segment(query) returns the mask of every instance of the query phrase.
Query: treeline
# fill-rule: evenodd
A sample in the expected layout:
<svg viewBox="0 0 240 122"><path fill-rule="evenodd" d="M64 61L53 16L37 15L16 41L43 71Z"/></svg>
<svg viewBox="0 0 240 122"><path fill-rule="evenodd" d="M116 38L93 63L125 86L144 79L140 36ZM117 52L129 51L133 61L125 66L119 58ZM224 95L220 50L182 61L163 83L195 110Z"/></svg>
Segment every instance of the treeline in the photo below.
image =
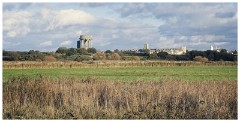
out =
<svg viewBox="0 0 240 122"><path fill-rule="evenodd" d="M3 61L49 61L66 60L80 61L83 60L89 60L93 59L90 57L97 52L95 48L90 48L86 50L87 49L81 48L71 48L61 47L57 49L56 52L42 52L34 50L19 52L21 51L7 51L3 50Z"/></svg>
<svg viewBox="0 0 240 122"><path fill-rule="evenodd" d="M237 61L237 52L236 50L230 53L226 51L228 50L223 49L220 51L213 51L209 50L205 51L200 51L192 50L194 51L189 51L184 55L171 55L165 52L161 52L157 53L149 54L149 52L142 53L128 52L122 52L117 49L113 51L109 50L103 51L98 51L94 48L85 49L83 48L72 48L60 47L54 52L43 52L32 50L23 52L17 51L7 51L3 50L3 61L68 61L66 60L73 61L77 61L81 62L82 61L103 60L158 60L179 61L203 61L201 62L210 61Z"/></svg>

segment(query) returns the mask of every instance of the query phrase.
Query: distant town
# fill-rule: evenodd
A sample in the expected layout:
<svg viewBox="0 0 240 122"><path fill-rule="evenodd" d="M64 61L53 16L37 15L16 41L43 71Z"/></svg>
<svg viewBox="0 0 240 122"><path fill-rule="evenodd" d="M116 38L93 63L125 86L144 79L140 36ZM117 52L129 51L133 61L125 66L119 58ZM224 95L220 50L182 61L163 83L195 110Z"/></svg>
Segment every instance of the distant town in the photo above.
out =
<svg viewBox="0 0 240 122"><path fill-rule="evenodd" d="M181 47L177 48L171 48L159 49L161 48L154 49L150 48L148 43L143 44L143 49L137 49L121 50L117 49L113 50L100 51L93 47L92 43L93 39L93 35L80 35L79 39L76 46L78 48L73 48L59 47L56 51L50 52L42 52L35 50L31 50L27 52L23 51L24 52L16 51L9 51L3 50L3 61L68 61L66 60L75 61L82 61L105 60L163 60L186 61L237 61L237 50L229 51L225 49L214 48L212 45L209 48L209 50L203 51L199 51L195 50L189 51L186 46Z"/></svg>
<svg viewBox="0 0 240 122"><path fill-rule="evenodd" d="M146 42L143 47L143 49L133 49L123 50L119 50L120 52L127 53L143 53L141 54L147 53L151 54L155 53L164 52L168 53L170 55L185 55L187 52L187 47L185 46L178 48L168 48L162 49L158 48L152 49L150 48L148 43ZM77 48L86 48L84 49L92 48L92 39L93 41L92 37L94 36L90 35L80 35L79 41L77 41ZM224 50L226 49L217 48L217 45L215 49L211 44L210 49L212 51L221 52L219 51ZM225 50L228 52L226 53L230 53L233 54L234 52L235 51L231 51Z"/></svg>

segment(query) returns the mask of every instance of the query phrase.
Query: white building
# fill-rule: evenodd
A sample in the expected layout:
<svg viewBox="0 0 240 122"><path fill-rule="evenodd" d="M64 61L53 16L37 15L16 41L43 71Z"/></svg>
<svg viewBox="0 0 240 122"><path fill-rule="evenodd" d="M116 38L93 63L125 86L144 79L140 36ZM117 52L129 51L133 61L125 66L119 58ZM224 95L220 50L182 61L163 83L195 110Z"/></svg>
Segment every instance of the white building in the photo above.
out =
<svg viewBox="0 0 240 122"><path fill-rule="evenodd" d="M146 44L145 42L143 50L144 49L149 49L149 46L147 42Z"/></svg>
<svg viewBox="0 0 240 122"><path fill-rule="evenodd" d="M151 52L159 53L160 52L167 52L168 54L175 55L182 55L186 54L187 50L186 46L184 46L180 48L172 48L158 49L151 49Z"/></svg>

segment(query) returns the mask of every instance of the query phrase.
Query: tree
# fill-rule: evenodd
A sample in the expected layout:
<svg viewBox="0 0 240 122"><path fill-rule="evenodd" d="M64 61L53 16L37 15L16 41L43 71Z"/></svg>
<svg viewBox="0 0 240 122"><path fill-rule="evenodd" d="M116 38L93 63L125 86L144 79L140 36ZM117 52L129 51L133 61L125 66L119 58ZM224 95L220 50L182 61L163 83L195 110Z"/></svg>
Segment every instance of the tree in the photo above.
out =
<svg viewBox="0 0 240 122"><path fill-rule="evenodd" d="M26 60L35 61L42 61L44 59L44 55L42 54L38 51L30 50L25 58Z"/></svg>
<svg viewBox="0 0 240 122"><path fill-rule="evenodd" d="M98 52L96 53L95 54L93 57L94 60L104 60L106 57L104 53Z"/></svg>
<svg viewBox="0 0 240 122"><path fill-rule="evenodd" d="M113 52L110 50L106 50L105 53L107 53L111 54Z"/></svg>
<svg viewBox="0 0 240 122"><path fill-rule="evenodd" d="M238 55L236 54L238 53L236 49L234 52L233 50L233 54Z"/></svg>
<svg viewBox="0 0 240 122"><path fill-rule="evenodd" d="M213 61L215 56L214 57L214 52L210 52L209 56L208 54L208 59L211 61Z"/></svg>
<svg viewBox="0 0 240 122"><path fill-rule="evenodd" d="M148 58L151 59L159 59L158 55L155 53L151 54L150 54Z"/></svg>
<svg viewBox="0 0 240 122"><path fill-rule="evenodd" d="M150 53L150 50L148 49L143 49L143 53L144 52L148 54Z"/></svg>
<svg viewBox="0 0 240 122"><path fill-rule="evenodd" d="M8 51L3 50L3 56L8 56Z"/></svg>
<svg viewBox="0 0 240 122"><path fill-rule="evenodd" d="M56 53L64 54L68 52L66 51L69 50L65 47L59 47L56 51Z"/></svg>
<svg viewBox="0 0 240 122"><path fill-rule="evenodd" d="M138 51L142 53L144 52L144 49L139 49Z"/></svg>
<svg viewBox="0 0 240 122"><path fill-rule="evenodd" d="M188 56L184 55L175 55L174 58L175 56L175 60L180 61L185 61L189 60Z"/></svg>
<svg viewBox="0 0 240 122"><path fill-rule="evenodd" d="M227 50L226 49L222 49L221 48L220 53L227 53Z"/></svg>
<svg viewBox="0 0 240 122"><path fill-rule="evenodd" d="M95 48L88 48L87 51L89 53L95 54L97 51Z"/></svg>
<svg viewBox="0 0 240 122"><path fill-rule="evenodd" d="M166 56L169 54L166 52L160 52L156 55L159 57L163 59L166 59Z"/></svg>
<svg viewBox="0 0 240 122"><path fill-rule="evenodd" d="M88 53L86 49L84 48L77 48L77 53L81 55L84 55Z"/></svg>
<svg viewBox="0 0 240 122"><path fill-rule="evenodd" d="M115 48L114 53L120 53L120 52L117 48L116 50Z"/></svg>
<svg viewBox="0 0 240 122"><path fill-rule="evenodd" d="M67 56L70 56L76 54L77 52L76 48L69 48L66 53Z"/></svg>
<svg viewBox="0 0 240 122"><path fill-rule="evenodd" d="M121 56L117 53L113 53L111 56L112 60L120 60L121 58Z"/></svg>
<svg viewBox="0 0 240 122"><path fill-rule="evenodd" d="M173 55L167 55L166 58L166 60L171 60L172 61L176 60L176 57Z"/></svg>
<svg viewBox="0 0 240 122"><path fill-rule="evenodd" d="M221 59L225 61L233 61L234 59L234 55L229 53L221 53L220 56L221 54Z"/></svg>
<svg viewBox="0 0 240 122"><path fill-rule="evenodd" d="M188 55L189 53L189 57L191 60L195 60L193 59L197 56L200 56L207 57L207 53L203 51L199 51L193 50L194 51L189 51Z"/></svg>
<svg viewBox="0 0 240 122"><path fill-rule="evenodd" d="M11 60L12 59L14 61L18 61L20 57L20 54L16 52L11 51L9 52L8 53L8 54Z"/></svg>

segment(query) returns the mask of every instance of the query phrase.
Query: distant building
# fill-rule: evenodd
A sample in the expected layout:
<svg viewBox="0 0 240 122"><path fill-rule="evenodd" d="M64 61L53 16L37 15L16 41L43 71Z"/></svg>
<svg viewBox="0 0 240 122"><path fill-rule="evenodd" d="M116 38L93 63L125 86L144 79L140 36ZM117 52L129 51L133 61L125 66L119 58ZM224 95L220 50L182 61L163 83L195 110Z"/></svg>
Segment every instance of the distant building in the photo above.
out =
<svg viewBox="0 0 240 122"><path fill-rule="evenodd" d="M215 48L211 45L211 51L214 51L219 52L223 49L217 47L216 45Z"/></svg>
<svg viewBox="0 0 240 122"><path fill-rule="evenodd" d="M213 51L214 50L212 44L211 47L211 51Z"/></svg>
<svg viewBox="0 0 240 122"><path fill-rule="evenodd" d="M144 45L144 49L149 49L149 47L148 43L145 43Z"/></svg>
<svg viewBox="0 0 240 122"><path fill-rule="evenodd" d="M92 35L80 35L79 41L77 41L77 48L86 48L84 49L92 48Z"/></svg>
<svg viewBox="0 0 240 122"><path fill-rule="evenodd" d="M186 46L184 46L180 48L172 48L158 49L152 49L149 51L156 53L163 52L167 52L168 54L175 55L181 55L186 54L187 50Z"/></svg>
<svg viewBox="0 0 240 122"><path fill-rule="evenodd" d="M144 47L143 49L136 50L138 49L121 50L120 51L120 52L127 53L147 53L149 54L162 52L166 52L171 55L183 55L187 53L187 49L186 46L184 46L180 48L173 48L157 49L150 49L148 43L146 43L145 42ZM150 50L147 52L145 52L146 49Z"/></svg>

